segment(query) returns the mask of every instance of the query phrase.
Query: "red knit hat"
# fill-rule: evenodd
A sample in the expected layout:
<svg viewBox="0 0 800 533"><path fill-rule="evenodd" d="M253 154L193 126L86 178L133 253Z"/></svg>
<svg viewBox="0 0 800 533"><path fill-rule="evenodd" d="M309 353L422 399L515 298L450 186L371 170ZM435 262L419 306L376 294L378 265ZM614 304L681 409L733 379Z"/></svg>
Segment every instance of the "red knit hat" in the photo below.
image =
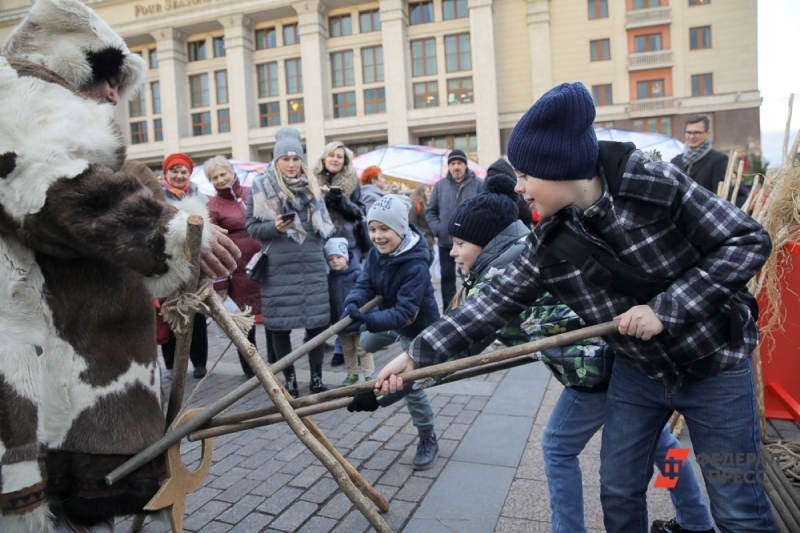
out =
<svg viewBox="0 0 800 533"><path fill-rule="evenodd" d="M194 166L191 158L189 155L182 153L173 153L166 157L163 163L163 170L166 174L166 171L174 166L179 164L184 165L188 168L190 173L193 171Z"/></svg>

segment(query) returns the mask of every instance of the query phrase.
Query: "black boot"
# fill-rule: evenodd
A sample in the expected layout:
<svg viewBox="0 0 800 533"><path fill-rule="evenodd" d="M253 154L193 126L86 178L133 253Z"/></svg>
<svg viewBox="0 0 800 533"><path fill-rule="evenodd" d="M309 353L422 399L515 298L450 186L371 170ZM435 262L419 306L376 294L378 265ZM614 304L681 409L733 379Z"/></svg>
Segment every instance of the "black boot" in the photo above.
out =
<svg viewBox="0 0 800 533"><path fill-rule="evenodd" d="M286 382L285 386L290 395L295 399L299 397L299 395L296 378L295 370L293 366L291 366L286 369L283 372Z"/></svg>
<svg viewBox="0 0 800 533"><path fill-rule="evenodd" d="M310 368L311 378L310 389L314 394L327 391L328 389L322 382L322 363L315 364L311 363Z"/></svg>

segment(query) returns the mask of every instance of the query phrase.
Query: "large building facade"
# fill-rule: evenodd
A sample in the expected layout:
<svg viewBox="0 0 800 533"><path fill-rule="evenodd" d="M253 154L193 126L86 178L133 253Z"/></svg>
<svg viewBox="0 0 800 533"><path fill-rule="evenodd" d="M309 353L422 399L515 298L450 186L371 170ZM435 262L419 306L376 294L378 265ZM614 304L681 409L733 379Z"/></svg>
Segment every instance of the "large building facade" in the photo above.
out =
<svg viewBox="0 0 800 533"><path fill-rule="evenodd" d="M380 0L374 3L352 0L86 0L150 65L146 80L132 103L118 106L118 118L129 140L129 157L156 165L170 152L189 152L198 162L217 154L245 160L270 160L275 131L288 124L300 130L312 164L327 142L341 139L359 154L387 144L411 143L462 149L485 166L503 154L510 132L523 113L545 90L565 81L581 81L594 93L598 126L664 133L683 140L684 119L689 115L703 112L712 118L715 148L742 150L758 142L760 97L757 80L756 0ZM0 38L4 38L26 13L30 0L0 0Z"/></svg>

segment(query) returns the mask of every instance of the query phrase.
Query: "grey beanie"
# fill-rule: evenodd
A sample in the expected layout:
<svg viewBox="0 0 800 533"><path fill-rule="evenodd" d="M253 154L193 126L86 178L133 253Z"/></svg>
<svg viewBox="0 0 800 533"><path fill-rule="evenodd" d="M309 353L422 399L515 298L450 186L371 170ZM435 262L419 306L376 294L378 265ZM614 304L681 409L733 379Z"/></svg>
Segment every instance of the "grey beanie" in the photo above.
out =
<svg viewBox="0 0 800 533"><path fill-rule="evenodd" d="M349 260L347 239L343 238L330 238L326 243L324 247L325 258L328 259L332 255L339 255Z"/></svg>
<svg viewBox="0 0 800 533"><path fill-rule="evenodd" d="M405 195L389 194L384 196L370 207L367 216L367 224L374 220L382 223L390 228L401 237L405 237L409 227L408 217L411 206L410 200Z"/></svg>
<svg viewBox="0 0 800 533"><path fill-rule="evenodd" d="M301 135L297 129L290 127L283 127L276 132L276 143L273 152L273 161L276 161L282 157L289 156L298 156L305 161L301 139Z"/></svg>

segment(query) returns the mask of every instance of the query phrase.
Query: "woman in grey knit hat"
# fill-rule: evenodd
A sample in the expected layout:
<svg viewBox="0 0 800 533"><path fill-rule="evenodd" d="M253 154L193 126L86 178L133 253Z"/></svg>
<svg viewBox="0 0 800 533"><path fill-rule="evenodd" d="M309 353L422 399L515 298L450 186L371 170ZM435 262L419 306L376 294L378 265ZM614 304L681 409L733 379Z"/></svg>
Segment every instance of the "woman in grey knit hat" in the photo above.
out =
<svg viewBox="0 0 800 533"><path fill-rule="evenodd" d="M247 205L246 226L248 234L260 241L268 256L267 280L261 287L263 321L267 339L269 363L273 363L292 351L290 335L292 329L305 329L308 338L315 337L329 326L330 316L327 274L323 248L325 240L330 237L334 229L317 181L306 166L299 131L286 126L277 132L273 160L264 173L254 179ZM310 388L313 394L327 390L322 380L323 345L309 352L311 372ZM299 394L293 365L284 370L287 391L296 398Z"/></svg>

